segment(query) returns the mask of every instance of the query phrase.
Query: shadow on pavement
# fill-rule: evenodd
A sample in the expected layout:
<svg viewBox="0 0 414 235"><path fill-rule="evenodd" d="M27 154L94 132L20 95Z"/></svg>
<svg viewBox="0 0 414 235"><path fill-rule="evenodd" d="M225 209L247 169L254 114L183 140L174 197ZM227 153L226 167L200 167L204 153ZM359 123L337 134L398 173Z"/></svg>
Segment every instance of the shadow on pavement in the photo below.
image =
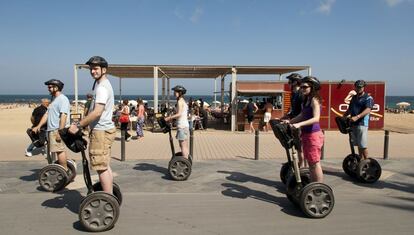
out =
<svg viewBox="0 0 414 235"><path fill-rule="evenodd" d="M382 189L386 188L404 192L413 193L414 193L414 184L403 182L384 180L379 180L376 182L372 184L366 183L362 183L355 179L349 176L345 173L336 169L324 168L323 172L325 174L339 177L346 181L350 182L357 186L370 188L377 189ZM410 174L403 174L406 175L410 176Z"/></svg>
<svg viewBox="0 0 414 235"><path fill-rule="evenodd" d="M138 163L140 164L136 164L136 166L132 169L142 171L152 171L157 172L163 174L163 175L161 178L169 180L172 180L169 175L168 170L167 168L158 166L158 165L146 163Z"/></svg>
<svg viewBox="0 0 414 235"><path fill-rule="evenodd" d="M260 184L275 188L280 192L284 193L285 191L285 187L283 183L281 182L269 180L254 176L239 172L225 171L218 171L216 172L224 174L228 174L230 175L226 177L226 179L237 182L243 183L247 182L251 182Z"/></svg>
<svg viewBox="0 0 414 235"><path fill-rule="evenodd" d="M244 186L232 183L224 183L221 185L227 188L221 192L224 195L230 197L243 199L250 198L270 203L275 204L281 207L283 212L290 215L300 217L306 217L303 213L284 196L280 197L274 196L262 191L254 190ZM221 171L216 172L230 175L225 178L228 180L241 183L250 182L261 184L266 186L273 187L279 192L285 193L285 187L283 183L275 181L269 180L239 172Z"/></svg>
<svg viewBox="0 0 414 235"><path fill-rule="evenodd" d="M41 205L50 208L55 208L57 209L66 208L73 213L78 214L80 204L83 197L78 190L65 190L63 191L58 192L58 196L52 199L49 199L43 202Z"/></svg>
<svg viewBox="0 0 414 235"><path fill-rule="evenodd" d="M262 191L254 190L244 186L236 184L230 183L224 183L221 185L227 188L221 192L222 194L229 197L238 198L242 199L251 198L262 201L274 204L279 206L282 208L281 211L287 214L294 216L301 217L306 217L296 206L289 202L289 201L285 196L281 197L274 196Z"/></svg>
<svg viewBox="0 0 414 235"><path fill-rule="evenodd" d="M33 169L29 171L33 172L32 173L32 174L26 176L22 176L18 178L24 181L37 181L38 179L38 174L40 170L41 169Z"/></svg>

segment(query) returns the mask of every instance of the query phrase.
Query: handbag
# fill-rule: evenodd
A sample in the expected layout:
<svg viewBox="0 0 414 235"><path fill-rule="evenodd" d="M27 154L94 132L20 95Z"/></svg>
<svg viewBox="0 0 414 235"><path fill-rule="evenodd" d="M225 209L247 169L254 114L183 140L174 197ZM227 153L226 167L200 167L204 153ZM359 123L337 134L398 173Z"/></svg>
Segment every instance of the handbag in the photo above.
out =
<svg viewBox="0 0 414 235"><path fill-rule="evenodd" d="M122 123L129 123L129 115L121 115L119 119L119 122Z"/></svg>

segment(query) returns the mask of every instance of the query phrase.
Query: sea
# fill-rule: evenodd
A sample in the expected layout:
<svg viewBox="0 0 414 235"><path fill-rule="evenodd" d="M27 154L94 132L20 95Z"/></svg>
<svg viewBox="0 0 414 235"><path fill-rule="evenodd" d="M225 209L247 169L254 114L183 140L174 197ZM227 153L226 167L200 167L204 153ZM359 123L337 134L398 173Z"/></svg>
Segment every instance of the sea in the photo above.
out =
<svg viewBox="0 0 414 235"><path fill-rule="evenodd" d="M19 104L30 103L39 103L41 98L50 98L50 95L0 95L0 104L21 103ZM414 105L414 96L386 96L386 108L397 108L396 104L400 102L407 102L411 104L411 108L410 106L409 109L413 109ZM214 95L187 95L186 98L189 99L190 97L194 100L201 99L206 102L210 104L214 101ZM153 100L153 95L144 95L140 96L132 95L122 95L122 99L137 100L137 98L141 98L148 101L151 104ZM86 100L86 95L79 95L79 100ZM74 95L67 95L71 102L75 99ZM224 102L229 104L229 97L225 96ZM218 94L215 99L220 102L220 97ZM119 96L115 96L115 100L119 100ZM174 100L174 96L169 99ZM159 96L159 100L161 100L161 96Z"/></svg>
<svg viewBox="0 0 414 235"><path fill-rule="evenodd" d="M17 104L40 103L41 98L51 98L51 95L0 95L0 104L19 103ZM150 107L153 102L153 95L144 95L140 96L134 95L122 95L122 100L126 99L131 100L136 100L140 98L149 102ZM205 102L212 104L214 100L214 95L186 95L186 99L192 98L194 100L202 99ZM76 99L74 95L67 95L67 96L71 102ZM80 100L86 100L86 95L79 95L78 98ZM229 97L225 95L224 100L225 103L229 103ZM118 102L120 98L118 95L115 95L116 102ZM220 95L216 95L216 101L220 101ZM170 96L170 100L175 100L174 96ZM158 99L159 101L163 98L159 95Z"/></svg>

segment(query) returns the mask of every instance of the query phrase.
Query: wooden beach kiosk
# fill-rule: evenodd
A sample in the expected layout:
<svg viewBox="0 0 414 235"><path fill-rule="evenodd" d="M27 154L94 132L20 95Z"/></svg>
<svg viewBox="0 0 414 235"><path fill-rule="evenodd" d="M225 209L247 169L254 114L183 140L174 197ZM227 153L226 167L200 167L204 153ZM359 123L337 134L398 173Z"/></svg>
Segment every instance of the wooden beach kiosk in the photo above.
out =
<svg viewBox="0 0 414 235"><path fill-rule="evenodd" d="M215 95L216 93L216 83L218 79L221 83L221 87L220 92L221 98L220 100L222 105L224 102L224 86L226 77L231 77L230 97L232 110L231 111L231 131L237 131L237 105L237 75L274 75L276 80L282 80L283 75L295 72L304 71L307 75L311 75L311 66L247 66L213 65L136 65L114 64L109 64L108 70L108 74L119 79L119 96L122 97L122 80L127 79L153 79L154 110L157 114L159 103L158 97L159 95L159 80L161 80L161 103L169 103L170 97L170 79L210 79L214 80L215 86ZM78 113L78 70L83 69L90 69L86 64L74 64L74 79L76 111ZM222 112L224 111L222 106Z"/></svg>

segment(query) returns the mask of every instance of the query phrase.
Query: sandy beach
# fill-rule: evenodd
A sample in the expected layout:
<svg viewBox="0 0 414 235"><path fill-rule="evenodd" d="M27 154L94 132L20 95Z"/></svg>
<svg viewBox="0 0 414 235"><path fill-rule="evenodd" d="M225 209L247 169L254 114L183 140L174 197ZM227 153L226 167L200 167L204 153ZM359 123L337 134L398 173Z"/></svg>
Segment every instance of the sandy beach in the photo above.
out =
<svg viewBox="0 0 414 235"><path fill-rule="evenodd" d="M246 133L214 130L213 128L206 131L195 131L194 156L196 160L223 159L232 159L245 158L252 159L254 155L254 136ZM39 160L44 161L44 157L40 154L30 158L24 156L25 147L31 142L25 132L30 125L30 116L33 109L28 107L28 105L21 105L13 108L4 108L0 109L0 136L3 141L0 142L0 146L2 153L0 157L0 161ZM399 114L385 113L385 129L390 130L390 139L389 156L394 159L411 158L414 151L413 139L414 135L414 114ZM152 133L147 131L143 140L135 140L131 141L126 144L126 159L166 159L170 158L170 150L167 135L160 133ZM342 158L350 152L349 148L347 135L343 135L337 131L327 131L325 145L325 158ZM260 132L260 158L264 159L281 158L285 158L285 153L279 142L274 136L272 132ZM369 138L369 148L371 156L382 158L383 154L384 131L370 131ZM112 154L115 159L120 159L120 143L118 137L113 146ZM69 153L70 157L80 159L78 154Z"/></svg>

